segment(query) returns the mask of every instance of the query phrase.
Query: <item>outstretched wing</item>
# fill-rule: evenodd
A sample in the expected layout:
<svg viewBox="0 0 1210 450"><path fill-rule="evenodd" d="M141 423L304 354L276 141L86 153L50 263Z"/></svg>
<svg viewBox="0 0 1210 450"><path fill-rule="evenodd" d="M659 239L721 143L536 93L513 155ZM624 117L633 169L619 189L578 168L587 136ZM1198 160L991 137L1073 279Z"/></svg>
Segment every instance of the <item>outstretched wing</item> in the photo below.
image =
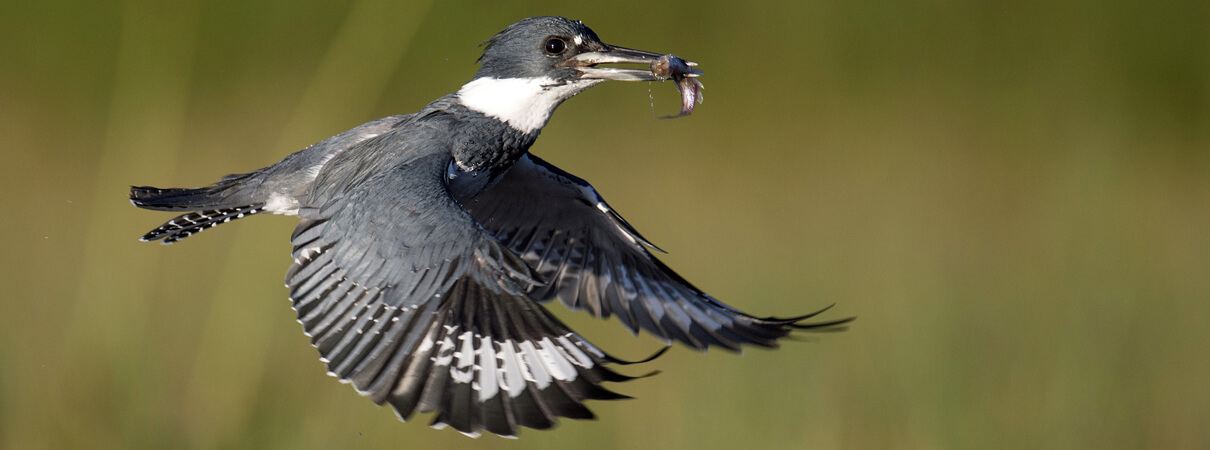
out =
<svg viewBox="0 0 1210 450"><path fill-rule="evenodd" d="M515 435L518 425L541 429L552 427L557 417L588 418L593 416L582 404L583 400L621 397L599 385L603 382L629 379L603 367L613 359L567 328L522 292L536 280L524 262L485 232L449 195L442 180L449 154L419 158L377 174L320 207L299 211L303 219L292 237L294 262L287 276L292 301L305 330L327 364L329 372L379 404L390 403L405 421L415 412L438 411L433 426L449 425L469 435L483 430L502 435Z"/></svg>
<svg viewBox="0 0 1210 450"><path fill-rule="evenodd" d="M849 319L820 323L800 323L818 313L789 318L757 318L744 313L711 297L690 284L654 257L647 249L654 247L614 211L588 183L532 155L526 155L495 184L473 197L458 199L487 230L531 265L547 284L531 286L528 291L535 300L544 301L557 297L572 309L586 309L598 317L616 316L634 332L641 328L665 340L676 340L698 349L719 346L736 350L744 343L771 347L794 328L824 329L844 323Z"/></svg>

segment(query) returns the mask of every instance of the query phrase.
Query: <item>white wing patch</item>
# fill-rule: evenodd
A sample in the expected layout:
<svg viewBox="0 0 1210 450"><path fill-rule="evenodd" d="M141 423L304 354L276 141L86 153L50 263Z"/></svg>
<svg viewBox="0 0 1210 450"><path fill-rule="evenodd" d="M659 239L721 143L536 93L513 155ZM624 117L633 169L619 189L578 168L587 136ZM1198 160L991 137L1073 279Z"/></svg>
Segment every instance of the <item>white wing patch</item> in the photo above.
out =
<svg viewBox="0 0 1210 450"><path fill-rule="evenodd" d="M552 379L538 355L533 341L524 341L520 343L521 353L521 357L517 360L522 363L523 373L529 381L534 382L541 391L550 385Z"/></svg>
<svg viewBox="0 0 1210 450"><path fill-rule="evenodd" d="M473 384L472 388L478 392L478 397L481 402L485 402L490 399L496 396L499 391L499 378L500 372L494 346L492 340L478 335L477 339L480 345L476 352L482 357L479 359L481 365L480 370L483 375Z"/></svg>
<svg viewBox="0 0 1210 450"><path fill-rule="evenodd" d="M521 373L520 366L516 363L518 356L512 344L504 342L496 342L494 343L501 349L497 354L499 365L499 371L497 372L498 384L510 397L515 398L523 392L527 384Z"/></svg>
<svg viewBox="0 0 1210 450"><path fill-rule="evenodd" d="M497 341L490 337L467 331L457 334L459 326L446 326L446 336L438 342L423 340L418 350L423 351L435 345L439 348L432 358L436 367L449 366L450 380L456 383L471 384L480 402L486 402L503 391L513 398L520 396L531 381L538 390L544 390L556 381L573 382L580 376L576 366L588 369L594 367L593 359L582 350L568 336L545 337L538 341Z"/></svg>

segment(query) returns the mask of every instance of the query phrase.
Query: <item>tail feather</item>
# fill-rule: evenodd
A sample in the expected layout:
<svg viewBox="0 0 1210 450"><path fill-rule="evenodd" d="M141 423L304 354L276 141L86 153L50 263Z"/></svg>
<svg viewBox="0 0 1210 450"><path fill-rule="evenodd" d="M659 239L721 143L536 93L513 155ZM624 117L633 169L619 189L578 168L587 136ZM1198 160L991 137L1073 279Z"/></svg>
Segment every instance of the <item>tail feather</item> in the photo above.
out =
<svg viewBox="0 0 1210 450"><path fill-rule="evenodd" d="M172 211L228 208L238 206L238 204L231 204L231 200L227 194L227 186L221 185L199 188L158 188L147 186L131 186L130 200L133 205L146 209Z"/></svg>
<svg viewBox="0 0 1210 450"><path fill-rule="evenodd" d="M231 182L241 179L246 175L228 176L216 185L198 188L158 188L147 186L131 186L130 200L133 205L146 209L166 211L193 211L175 218L140 237L141 241L163 240L162 244L170 244L212 227L237 219L264 212L264 204L257 202L237 189L238 183Z"/></svg>
<svg viewBox="0 0 1210 450"><path fill-rule="evenodd" d="M212 227L251 215L263 212L263 205L251 205L231 208L208 210L181 215L142 236L139 241L152 241L163 239L162 244L170 244Z"/></svg>

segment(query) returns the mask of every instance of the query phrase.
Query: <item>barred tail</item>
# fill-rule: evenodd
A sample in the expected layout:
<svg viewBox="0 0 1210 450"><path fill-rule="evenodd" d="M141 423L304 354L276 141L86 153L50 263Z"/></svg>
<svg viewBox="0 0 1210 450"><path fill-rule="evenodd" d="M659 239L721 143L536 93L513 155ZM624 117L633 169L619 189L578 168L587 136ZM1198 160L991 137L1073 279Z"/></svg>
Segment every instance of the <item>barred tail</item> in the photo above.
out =
<svg viewBox="0 0 1210 450"><path fill-rule="evenodd" d="M165 211L193 211L175 218L140 237L141 241L163 240L162 244L170 244L212 227L240 218L263 212L263 204L254 202L246 196L236 194L232 189L236 184L222 182L212 186L197 188L171 188L163 189L147 186L131 186L130 199L131 203L140 208Z"/></svg>
<svg viewBox="0 0 1210 450"><path fill-rule="evenodd" d="M157 228L145 234L140 240L145 242L163 239L162 244L170 244L212 227L251 215L263 212L263 205L251 205L245 206L212 210L208 210L181 215L169 221Z"/></svg>

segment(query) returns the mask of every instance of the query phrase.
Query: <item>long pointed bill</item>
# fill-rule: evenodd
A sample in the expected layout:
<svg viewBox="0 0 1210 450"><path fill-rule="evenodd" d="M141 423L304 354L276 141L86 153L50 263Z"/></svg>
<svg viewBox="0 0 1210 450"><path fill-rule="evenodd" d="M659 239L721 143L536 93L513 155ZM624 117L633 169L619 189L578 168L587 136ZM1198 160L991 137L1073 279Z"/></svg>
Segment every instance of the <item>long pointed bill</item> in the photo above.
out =
<svg viewBox="0 0 1210 450"><path fill-rule="evenodd" d="M659 81L669 79L671 75L665 71L659 71L654 63L661 59L664 55L646 51L611 46L608 50L596 52L582 53L560 64L565 67L571 67L581 72L581 79L595 79L625 81ZM638 69L607 67L595 67L599 64L636 64L646 66L642 69ZM684 76L695 77L701 74L701 70L693 69L688 73L679 74ZM686 62L688 67L696 66L696 63Z"/></svg>

